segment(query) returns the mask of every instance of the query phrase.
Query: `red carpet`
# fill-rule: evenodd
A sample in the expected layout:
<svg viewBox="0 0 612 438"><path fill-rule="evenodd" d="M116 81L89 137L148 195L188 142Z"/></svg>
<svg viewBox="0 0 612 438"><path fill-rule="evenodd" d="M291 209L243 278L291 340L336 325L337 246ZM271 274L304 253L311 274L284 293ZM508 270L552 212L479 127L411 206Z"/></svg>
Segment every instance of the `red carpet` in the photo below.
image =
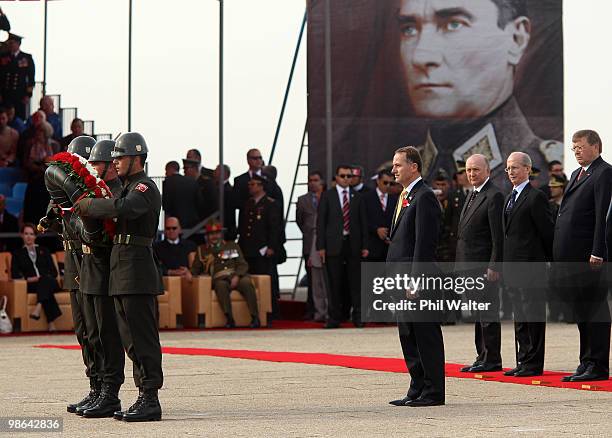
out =
<svg viewBox="0 0 612 438"><path fill-rule="evenodd" d="M402 373L406 373L406 367L403 359L375 357L339 355L322 353L281 352L245 350L237 350L194 348L163 347L162 351L166 354L210 356L273 362L310 364L342 367L375 371ZM546 371L543 376L528 378L504 377L503 372L481 373L483 374L461 373L459 369L465 365L446 363L446 377L474 379L507 383L583 390L612 392L612 380L586 383L561 382L560 378L570 373ZM38 345L39 348L79 349L79 345L50 345Z"/></svg>

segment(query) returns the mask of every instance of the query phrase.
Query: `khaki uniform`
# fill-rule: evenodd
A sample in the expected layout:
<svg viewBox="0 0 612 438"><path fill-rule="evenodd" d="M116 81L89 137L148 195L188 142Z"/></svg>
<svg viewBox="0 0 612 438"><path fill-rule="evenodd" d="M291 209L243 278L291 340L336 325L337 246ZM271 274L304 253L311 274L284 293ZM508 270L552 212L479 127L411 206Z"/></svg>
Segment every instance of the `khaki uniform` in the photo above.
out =
<svg viewBox="0 0 612 438"><path fill-rule="evenodd" d="M248 273L248 265L243 256L239 246L233 242L222 242L217 246L203 245L198 248L197 255L191 269L192 275L197 275L206 274L212 276L212 284L218 299L224 312L229 318L233 320L230 295L232 290L230 286L231 280L234 276L238 276L239 280L236 288L243 296L247 303L251 316L254 318L258 316L257 302L255 288Z"/></svg>

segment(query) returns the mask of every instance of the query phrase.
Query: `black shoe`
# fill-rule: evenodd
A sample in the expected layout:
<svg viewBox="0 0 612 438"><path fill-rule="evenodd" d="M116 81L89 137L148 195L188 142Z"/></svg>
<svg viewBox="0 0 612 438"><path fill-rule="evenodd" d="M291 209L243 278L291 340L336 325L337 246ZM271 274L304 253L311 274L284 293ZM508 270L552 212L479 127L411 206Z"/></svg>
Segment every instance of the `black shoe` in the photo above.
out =
<svg viewBox="0 0 612 438"><path fill-rule="evenodd" d="M36 320L36 321L40 320L40 315L37 315L31 314L29 315L30 319Z"/></svg>
<svg viewBox="0 0 612 438"><path fill-rule="evenodd" d="M573 373L573 374L566 376L562 377L561 380L563 382L568 382L572 381L573 378L578 376L581 374L577 373Z"/></svg>
<svg viewBox="0 0 612 438"><path fill-rule="evenodd" d="M97 400L96 404L85 410L82 416L88 418L108 418L113 417L115 412L121 411L121 402L118 397L119 385L103 384L101 393Z"/></svg>
<svg viewBox="0 0 612 438"><path fill-rule="evenodd" d="M470 370L474 367L478 365L480 365L483 363L480 361L476 360L472 365L468 365L461 368L460 371L461 372L471 372Z"/></svg>
<svg viewBox="0 0 612 438"><path fill-rule="evenodd" d="M132 411L138 407L143 400L144 394L143 390L139 387L139 395L135 403L126 410L123 411L119 410L114 412L113 414L113 418L117 420L123 420L123 416L127 413Z"/></svg>
<svg viewBox="0 0 612 438"><path fill-rule="evenodd" d="M470 368L469 372L475 373L482 372L494 372L503 370L501 365L493 364L482 363L482 364L477 365Z"/></svg>
<svg viewBox="0 0 612 438"><path fill-rule="evenodd" d="M359 321L353 321L353 324L355 328L364 328L365 326L365 324L363 322Z"/></svg>
<svg viewBox="0 0 612 438"><path fill-rule="evenodd" d="M67 412L72 413L76 413L77 408L87 404L91 403L92 400L98 396L101 388L101 384L94 379L90 379L90 390L89 394L80 401L76 403L70 404L67 407Z"/></svg>
<svg viewBox="0 0 612 438"><path fill-rule="evenodd" d="M526 369L523 368L514 374L514 377L530 377L539 376L543 375L543 371L539 371Z"/></svg>
<svg viewBox="0 0 612 438"><path fill-rule="evenodd" d="M607 380L609 379L609 373L603 372L599 372L595 371L594 365L590 365L586 367L584 372L580 374L573 376L570 381L573 382L598 381Z"/></svg>
<svg viewBox="0 0 612 438"><path fill-rule="evenodd" d="M587 366L581 363L573 374L566 376L565 376L560 380L563 382L570 382L572 378L582 374L586 372L587 370Z"/></svg>
<svg viewBox="0 0 612 438"><path fill-rule="evenodd" d="M123 415L123 421L130 422L160 421L162 416L162 410L158 399L157 390L144 390L140 396L138 401L126 412Z"/></svg>
<svg viewBox="0 0 612 438"><path fill-rule="evenodd" d="M418 398L418 395L413 395L415 396L410 395L406 395L403 399L393 400L388 403L395 406L405 406L406 404L407 403L412 401Z"/></svg>
<svg viewBox="0 0 612 438"><path fill-rule="evenodd" d="M234 319L230 316L231 317L226 317L227 322L226 323L224 327L224 328L228 329L235 328L236 326Z"/></svg>
<svg viewBox="0 0 612 438"><path fill-rule="evenodd" d="M252 320L249 326L251 328L260 328L261 326L261 324L258 316L254 316L253 318L252 316Z"/></svg>
<svg viewBox="0 0 612 438"><path fill-rule="evenodd" d="M340 324L336 322L329 321L325 324L324 328L327 329L336 329L340 327Z"/></svg>
<svg viewBox="0 0 612 438"><path fill-rule="evenodd" d="M406 402L404 406L415 407L438 406L444 405L446 401L442 400L436 400L425 398L420 397L416 399Z"/></svg>
<svg viewBox="0 0 612 438"><path fill-rule="evenodd" d="M522 370L521 366L520 365L510 370L503 372L504 376L515 376L515 374Z"/></svg>

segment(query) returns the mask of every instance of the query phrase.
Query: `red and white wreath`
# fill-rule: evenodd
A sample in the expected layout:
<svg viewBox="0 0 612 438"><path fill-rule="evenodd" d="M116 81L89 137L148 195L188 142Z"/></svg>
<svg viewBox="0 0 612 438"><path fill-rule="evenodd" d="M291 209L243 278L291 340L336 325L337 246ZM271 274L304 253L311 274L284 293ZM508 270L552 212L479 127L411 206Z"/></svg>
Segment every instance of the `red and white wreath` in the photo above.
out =
<svg viewBox="0 0 612 438"><path fill-rule="evenodd" d="M99 178L95 169L90 165L86 159L76 154L68 152L60 152L51 157L49 164L53 164L58 166L63 169L66 174L73 179L79 188L83 190L83 194L75 202L87 197L94 198L109 199L112 195L111 191L105 182ZM115 233L115 223L111 218L104 221L104 229L111 241Z"/></svg>

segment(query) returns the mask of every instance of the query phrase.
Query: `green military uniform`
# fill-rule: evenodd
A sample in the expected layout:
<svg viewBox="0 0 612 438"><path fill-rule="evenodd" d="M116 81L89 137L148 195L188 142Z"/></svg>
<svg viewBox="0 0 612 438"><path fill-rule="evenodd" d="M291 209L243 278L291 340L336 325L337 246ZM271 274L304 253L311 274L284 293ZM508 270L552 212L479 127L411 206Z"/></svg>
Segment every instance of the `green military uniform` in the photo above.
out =
<svg viewBox="0 0 612 438"><path fill-rule="evenodd" d="M462 188L450 191L447 199L442 204L442 228L437 249L437 261L442 262L454 262L457 243L457 236L460 217L466 198Z"/></svg>
<svg viewBox="0 0 612 438"><path fill-rule="evenodd" d="M212 285L228 321L233 321L230 295L232 290L230 286L231 280L234 276L238 276L239 280L236 288L245 298L252 319L258 318L257 300L254 286L248 272L249 267L243 256L239 246L234 242L221 241L216 245L202 245L198 248L197 255L191 269L192 275L199 275L206 274L212 276Z"/></svg>
<svg viewBox="0 0 612 438"><path fill-rule="evenodd" d="M119 405L117 409L103 409L99 412L113 412L120 409L120 403L116 396L120 387L124 381L125 354L123 348L117 322L114 300L109 294L110 260L112 249L112 242L89 242L82 240L83 255L81 267L81 290L83 294L83 309L88 332L92 343L93 343L96 363L101 364L99 377L107 391L113 394L113 401ZM118 197L122 191L122 184L118 178L106 182L114 196ZM81 408L84 417L96 416L96 402ZM101 399L96 400L100 403Z"/></svg>

